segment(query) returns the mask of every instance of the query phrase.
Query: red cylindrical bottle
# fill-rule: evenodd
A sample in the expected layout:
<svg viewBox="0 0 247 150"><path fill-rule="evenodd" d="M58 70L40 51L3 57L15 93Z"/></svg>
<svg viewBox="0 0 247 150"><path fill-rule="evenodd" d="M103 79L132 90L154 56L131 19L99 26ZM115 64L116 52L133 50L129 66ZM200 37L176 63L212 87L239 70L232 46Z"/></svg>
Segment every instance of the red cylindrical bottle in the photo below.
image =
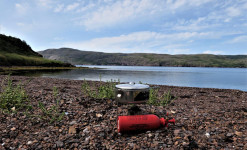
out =
<svg viewBox="0 0 247 150"><path fill-rule="evenodd" d="M167 126L169 122L170 123L175 123L175 121L174 119L170 120L167 120L163 118L158 118L158 116L154 115L150 114L152 115L142 115L124 116L119 116L118 119L118 132L121 133L129 131L149 130L151 130L159 128L161 126Z"/></svg>

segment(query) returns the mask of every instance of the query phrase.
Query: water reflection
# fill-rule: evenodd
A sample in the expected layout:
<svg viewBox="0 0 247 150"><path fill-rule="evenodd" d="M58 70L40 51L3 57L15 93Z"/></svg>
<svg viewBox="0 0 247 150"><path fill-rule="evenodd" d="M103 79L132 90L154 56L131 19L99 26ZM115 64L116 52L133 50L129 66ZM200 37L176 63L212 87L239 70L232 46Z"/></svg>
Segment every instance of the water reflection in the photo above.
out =
<svg viewBox="0 0 247 150"><path fill-rule="evenodd" d="M75 80L94 80L99 81L101 76L102 81L116 80L120 79L121 82L128 82L132 81L138 83L139 81L150 84L167 85L181 86L196 87L219 88L228 89L238 89L242 90L247 91L247 68L208 68L186 67L151 67L117 66L88 66L91 67L96 67L101 69L94 69L72 70L60 72L53 73L49 72L41 73L41 76L46 77L59 78Z"/></svg>

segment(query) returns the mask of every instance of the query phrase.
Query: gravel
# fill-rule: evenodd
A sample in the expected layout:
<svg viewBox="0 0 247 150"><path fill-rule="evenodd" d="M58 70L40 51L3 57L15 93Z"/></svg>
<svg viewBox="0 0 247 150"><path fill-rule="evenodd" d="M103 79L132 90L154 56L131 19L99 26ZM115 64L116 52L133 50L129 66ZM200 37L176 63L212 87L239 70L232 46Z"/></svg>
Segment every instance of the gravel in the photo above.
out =
<svg viewBox="0 0 247 150"><path fill-rule="evenodd" d="M34 77L12 76L13 84L23 83L28 95L34 109L33 114L40 114L41 110L38 107L39 100L49 107L54 104L53 94L52 90L55 85L58 88L60 101L60 111L65 112L65 116L60 122L51 124L47 121L28 116L21 112L14 114L8 114L0 112L0 149L20 149L24 150L29 149L122 149L247 149L247 98L247 92L237 90L219 89L199 88L164 86L159 86L159 94L166 92L170 92L175 98L172 103L165 107L159 106L152 106L144 104L140 105L141 113L146 114L153 113L160 117L165 117L165 112L169 112L169 117L176 119L176 124L168 127L163 127L156 130L124 134L118 134L117 129L117 115L127 115L129 106L127 105L118 106L114 99L94 99L84 96L81 87L83 81ZM99 82L93 81L88 81L89 85L99 85ZM8 76L0 75L0 83Z"/></svg>

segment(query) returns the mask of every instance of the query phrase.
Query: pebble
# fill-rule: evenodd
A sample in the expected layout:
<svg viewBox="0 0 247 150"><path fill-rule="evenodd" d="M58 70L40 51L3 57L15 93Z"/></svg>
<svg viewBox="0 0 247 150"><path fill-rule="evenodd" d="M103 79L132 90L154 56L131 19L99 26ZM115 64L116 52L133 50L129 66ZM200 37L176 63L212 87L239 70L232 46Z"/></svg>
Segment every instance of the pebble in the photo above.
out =
<svg viewBox="0 0 247 150"><path fill-rule="evenodd" d="M27 145L31 145L33 142L32 141L28 141L27 144Z"/></svg>
<svg viewBox="0 0 247 150"><path fill-rule="evenodd" d="M208 139L210 136L210 135L211 134L207 133L205 134Z"/></svg>
<svg viewBox="0 0 247 150"><path fill-rule="evenodd" d="M138 104L145 115L152 112L159 117L175 118L177 124L168 126L170 128L162 127L156 130L137 133L117 133L117 115L124 115L128 114L128 105L121 105L117 111L117 104L112 98L109 104L107 99L97 99L86 97L81 90L82 81L59 80L55 79L34 77L31 82L26 85L25 87L35 110L34 115L38 114L40 110L36 105L38 101L43 102L47 107L52 106L53 102L52 97L52 87L57 85L59 93L62 87L66 91L59 95L65 102L59 106L61 111L68 113L61 121L51 124L41 119L34 118L31 120L29 116L25 117L22 113L10 114L0 113L0 149L10 147L17 149L75 149L143 149L147 148L154 149L184 149L198 146L199 148L203 149L247 149L247 142L246 129L245 104L239 105L242 100L247 97L246 92L234 90L227 90L175 87L160 86L159 95L169 90L177 99L173 101L174 105L169 105L166 107L159 107L142 104ZM175 112L165 116L165 110L171 110ZM94 84L99 87L99 83L90 81L90 85ZM183 95L194 95L189 98L180 97ZM25 81L26 77L14 77ZM219 94L226 97L213 98ZM207 94L198 94L200 91L207 92ZM2 81L2 76L0 76L0 81ZM44 91L39 93L34 91ZM189 136L194 138L189 140ZM33 92L29 92L32 88Z"/></svg>
<svg viewBox="0 0 247 150"><path fill-rule="evenodd" d="M11 130L12 131L16 130L16 128L14 127L12 127Z"/></svg>
<svg viewBox="0 0 247 150"><path fill-rule="evenodd" d="M103 116L102 114L97 113L96 116L97 117L99 118Z"/></svg>
<svg viewBox="0 0 247 150"><path fill-rule="evenodd" d="M60 148L64 146L64 143L61 141L56 141L55 143L58 148Z"/></svg>
<svg viewBox="0 0 247 150"><path fill-rule="evenodd" d="M86 127L83 131L83 133L87 134L90 133L89 129Z"/></svg>
<svg viewBox="0 0 247 150"><path fill-rule="evenodd" d="M170 140L167 142L168 145L172 145L173 144L172 140Z"/></svg>
<svg viewBox="0 0 247 150"><path fill-rule="evenodd" d="M243 133L241 132L235 131L235 134L240 137L244 136L243 135Z"/></svg>
<svg viewBox="0 0 247 150"><path fill-rule="evenodd" d="M129 143L127 144L131 147L134 147L134 143Z"/></svg>
<svg viewBox="0 0 247 150"><path fill-rule="evenodd" d="M73 121L68 124L73 125L77 123L76 121Z"/></svg>
<svg viewBox="0 0 247 150"><path fill-rule="evenodd" d="M69 129L68 133L71 134L76 134L76 130L74 126L70 126Z"/></svg>
<svg viewBox="0 0 247 150"><path fill-rule="evenodd" d="M174 135L177 136L181 130L180 129L176 129L175 131L174 129Z"/></svg>
<svg viewBox="0 0 247 150"><path fill-rule="evenodd" d="M91 137L90 135L89 137L85 138L85 143L88 144Z"/></svg>

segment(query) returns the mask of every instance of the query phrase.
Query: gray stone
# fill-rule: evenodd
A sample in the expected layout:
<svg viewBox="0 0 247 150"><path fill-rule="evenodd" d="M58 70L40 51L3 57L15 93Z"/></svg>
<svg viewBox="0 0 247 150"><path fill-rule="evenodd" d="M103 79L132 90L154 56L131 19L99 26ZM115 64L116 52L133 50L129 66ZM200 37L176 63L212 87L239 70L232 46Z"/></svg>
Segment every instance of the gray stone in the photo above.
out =
<svg viewBox="0 0 247 150"><path fill-rule="evenodd" d="M56 146L60 148L64 146L64 143L61 141L57 141L55 142Z"/></svg>

